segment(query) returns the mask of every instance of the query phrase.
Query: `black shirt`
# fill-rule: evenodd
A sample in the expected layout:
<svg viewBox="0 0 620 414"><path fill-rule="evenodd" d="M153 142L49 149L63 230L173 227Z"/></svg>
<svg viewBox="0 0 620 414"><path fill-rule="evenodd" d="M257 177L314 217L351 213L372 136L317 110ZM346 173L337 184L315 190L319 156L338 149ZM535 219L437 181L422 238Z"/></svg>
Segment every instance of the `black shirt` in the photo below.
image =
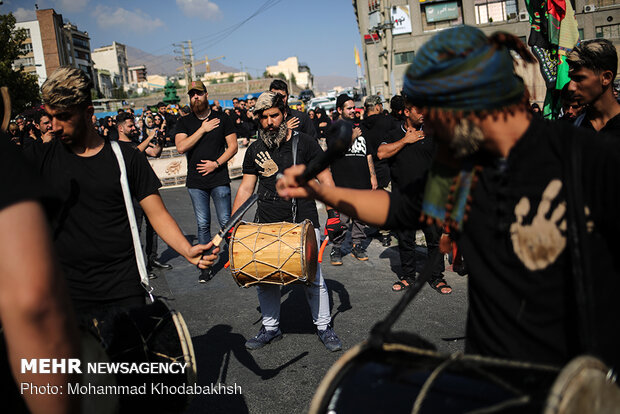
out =
<svg viewBox="0 0 620 414"><path fill-rule="evenodd" d="M370 174L367 156L372 154L373 150L366 138L368 132L363 125L359 125L363 133L352 144L344 156L333 162L330 167L333 178L336 185L342 187L358 189L371 189ZM332 138L328 135L326 138L327 145L330 145Z"/></svg>
<svg viewBox="0 0 620 414"><path fill-rule="evenodd" d="M212 172L203 177L197 170L197 164L204 160L210 160L214 161L224 153L226 149L226 136L237 133L235 128L229 117L220 112L214 111L210 111L208 119L220 118L220 123L218 127L204 135L199 140L191 149L187 151L188 168L188 172L186 184L188 188L194 188L208 190L215 187L230 184L230 179L228 173L227 163L223 163ZM176 125L176 134L182 133L187 135L188 137L195 133L201 126L204 120L201 120L193 113L179 119Z"/></svg>
<svg viewBox="0 0 620 414"><path fill-rule="evenodd" d="M271 151L260 138L249 146L246 152L243 164L243 174L249 174L258 176L258 184L257 193L259 197L257 212L257 221L263 223L269 223L285 221L292 222L292 202L279 197L275 186L277 173L282 172L293 165L292 148L292 138ZM298 143L296 163L306 165L323 151L314 138L302 133L296 133L299 138ZM297 216L295 222L301 222L306 219L311 220L314 227L319 228L318 214L314 200L298 199Z"/></svg>
<svg viewBox="0 0 620 414"><path fill-rule="evenodd" d="M620 114L619 114L608 120L604 127L597 132L601 133L605 133L610 134L620 139ZM581 125L581 127L595 131L595 130L590 121L588 120L586 115Z"/></svg>
<svg viewBox="0 0 620 414"><path fill-rule="evenodd" d="M434 156L435 148L434 142L430 136L425 136L425 138L414 143L405 145L401 150L392 157L387 159L390 169L390 173L394 186L401 190L401 191L408 187L408 191L414 191L423 192L427 174ZM402 139L406 134L405 124L401 124L395 129L390 132L386 143L393 143Z"/></svg>
<svg viewBox="0 0 620 414"><path fill-rule="evenodd" d="M45 196L49 195L38 175L34 172L32 167L28 165L20 149L7 140L5 136L0 136L0 162L5 173L5 185L0 193L0 210L12 205L23 201L36 200L41 200Z"/></svg>
<svg viewBox="0 0 620 414"><path fill-rule="evenodd" d="M71 297L77 302L113 301L144 294L137 269L131 233L120 182L120 170L109 141L105 140L104 146L97 154L90 157L79 157L58 140L45 144L36 144L23 151L31 159L55 196L62 201L62 210L54 217L52 225L55 248L68 283ZM129 143L119 142L126 165L131 193L139 201L156 192L161 184L144 156Z"/></svg>
<svg viewBox="0 0 620 414"><path fill-rule="evenodd" d="M390 168L386 159L382 160L377 157L377 150L380 144L389 141L389 135L392 128L392 123L389 117L380 113L369 116L363 120L362 123L368 130L367 136L372 148L373 161L377 178L379 188L383 188L387 186L390 181Z"/></svg>
<svg viewBox="0 0 620 414"><path fill-rule="evenodd" d="M567 160L565 146L568 135L575 137L582 161L584 199L590 213L585 219L593 225L584 243L589 251L594 301L594 315L590 324L599 345L592 353L616 368L620 366L620 331L616 328L620 312L620 303L616 297L620 287L620 275L616 258L620 243L617 236L620 226L617 216L620 208L620 188L617 181L620 176L620 141L604 134L593 134L565 124L534 119L527 131L515 145L505 161L494 159L485 163L472 194L471 211L458 240L469 269L469 302L466 352L560 365L584 351L578 349L577 309L565 228L565 187L573 182L563 177L564 164ZM420 206L412 195L392 194L388 222L388 227L415 226L418 222ZM529 248L538 253L536 267L523 258L523 253ZM549 203L541 203L543 193L547 194ZM549 189L561 184L557 195ZM528 247L528 240L536 247ZM528 232L532 237L521 237Z"/></svg>

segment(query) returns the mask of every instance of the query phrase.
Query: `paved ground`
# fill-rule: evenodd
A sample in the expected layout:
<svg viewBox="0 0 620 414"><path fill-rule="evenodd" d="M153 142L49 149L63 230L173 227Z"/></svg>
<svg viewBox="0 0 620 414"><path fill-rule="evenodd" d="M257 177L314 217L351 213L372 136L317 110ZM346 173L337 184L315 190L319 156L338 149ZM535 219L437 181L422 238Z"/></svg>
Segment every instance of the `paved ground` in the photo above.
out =
<svg viewBox="0 0 620 414"><path fill-rule="evenodd" d="M154 281L155 293L168 298L173 307L182 312L192 336L198 364L198 382L203 385L222 383L241 387L241 395L211 395L194 398L186 413L279 413L306 412L315 390L329 368L343 353L329 353L317 338L301 285L282 289L281 327L284 339L257 351L249 352L244 347L245 340L258 332L261 322L255 288L244 289L237 286L228 269L220 269L215 278L206 284L199 284L197 270L160 242L161 259L175 266L172 270L159 272L159 278ZM360 262L350 255L344 256L344 266L335 267L325 263L323 270L329 290L334 329L342 340L345 350L366 339L373 324L385 316L402 295L391 291L391 285L396 279L395 272L401 271L395 240L390 248L383 248L377 239L373 239L368 246L369 262ZM467 304L466 279L448 271L446 277L453 290L452 295L441 295L426 286L396 324L395 329L414 332L433 342L439 350L447 352L462 350L463 340L445 339L463 337ZM196 227L190 200L185 187L161 191L166 205L190 239L195 240ZM325 220L324 209L319 209L322 224ZM250 221L255 215L251 210L245 217ZM238 180L233 183L233 196L239 184ZM213 233L218 230L212 225Z"/></svg>

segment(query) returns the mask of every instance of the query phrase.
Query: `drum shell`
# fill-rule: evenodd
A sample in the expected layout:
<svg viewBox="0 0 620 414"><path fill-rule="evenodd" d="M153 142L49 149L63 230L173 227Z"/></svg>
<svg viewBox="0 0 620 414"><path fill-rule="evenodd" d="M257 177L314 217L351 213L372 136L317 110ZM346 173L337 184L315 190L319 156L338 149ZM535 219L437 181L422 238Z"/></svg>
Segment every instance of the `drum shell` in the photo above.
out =
<svg viewBox="0 0 620 414"><path fill-rule="evenodd" d="M473 412L507 404L502 409L488 412L515 413L540 413L544 408L548 392L559 372L559 368L467 355L452 356L397 343L389 343L378 349L370 348L365 342L348 351L331 367L316 391L309 410L310 414L333 412L344 413L370 412L377 413L412 413L416 401L421 398L420 413L452 413ZM428 392L422 392L424 385L434 371L444 366L429 386ZM498 386L494 379L503 385Z"/></svg>
<svg viewBox="0 0 620 414"><path fill-rule="evenodd" d="M229 250L230 269L233 277L239 286L247 287L259 284L287 285L293 283L311 283L315 280L318 263L318 249L314 227L308 219L300 223L248 223L242 222L236 225L232 232Z"/></svg>

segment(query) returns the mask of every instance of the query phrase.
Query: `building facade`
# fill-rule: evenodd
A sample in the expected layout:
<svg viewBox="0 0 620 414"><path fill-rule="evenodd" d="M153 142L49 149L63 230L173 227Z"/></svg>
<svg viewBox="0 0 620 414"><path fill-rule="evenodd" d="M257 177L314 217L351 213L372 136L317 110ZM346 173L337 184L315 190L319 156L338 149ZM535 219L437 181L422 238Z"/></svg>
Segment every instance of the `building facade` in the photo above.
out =
<svg viewBox="0 0 620 414"><path fill-rule="evenodd" d="M110 72L113 81L118 88L128 89L130 84L129 69L127 61L126 46L120 43L115 42L111 45L94 49L92 53L92 59L97 69L104 69Z"/></svg>
<svg viewBox="0 0 620 414"><path fill-rule="evenodd" d="M531 29L525 0L352 0L363 45L363 57L368 94L380 93L387 97L401 91L403 77L407 67L415 58L416 51L437 31L454 26L464 24L478 27L488 35L498 31L509 32L519 37L526 43ZM575 12L581 40L599 37L609 38L617 47L620 43L620 3L616 0L575 0ZM527 65L516 69L523 77L534 101L543 101L546 90L543 80L537 65Z"/></svg>
<svg viewBox="0 0 620 414"><path fill-rule="evenodd" d="M284 74L288 82L294 80L294 83L303 89L312 89L314 78L310 71L310 69L307 64L299 63L298 57L290 57L282 61L278 61L277 65L265 67L268 75L276 76L280 73Z"/></svg>

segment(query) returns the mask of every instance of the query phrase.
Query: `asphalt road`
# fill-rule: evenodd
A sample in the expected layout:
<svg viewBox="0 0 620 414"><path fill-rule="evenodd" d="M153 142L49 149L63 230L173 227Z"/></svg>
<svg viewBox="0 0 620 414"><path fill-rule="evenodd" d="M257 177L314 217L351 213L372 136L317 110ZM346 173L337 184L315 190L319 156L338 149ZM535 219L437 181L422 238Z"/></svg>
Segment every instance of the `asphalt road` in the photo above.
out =
<svg viewBox="0 0 620 414"><path fill-rule="evenodd" d="M344 352L329 353L317 337L302 286L282 288L281 325L283 340L251 352L244 348L245 341L256 334L262 325L255 288L239 288L228 270L220 268L228 258L221 257L215 278L206 284L198 284L198 270L160 241L159 250L162 260L175 266L172 270L158 271L158 279L154 280L155 293L168 299L173 307L182 313L192 336L198 366L198 383L202 385L237 385L237 395L204 395L194 398L186 413L291 413L306 412L317 387L327 371ZM378 239L368 238L368 261L362 263L349 254L343 258L343 266L331 266L326 253L323 271L329 291L333 325L346 350L366 339L372 326L389 312L403 294L390 291L400 264L395 238L389 248L382 247ZM426 285L395 325L395 329L416 333L435 344L438 350L445 352L463 351L464 337L467 302L466 279L446 270L446 279L453 289L452 295L441 295ZM161 190L165 204L190 240L195 243L196 224L189 196L185 187ZM325 210L319 207L321 224L325 222ZM255 216L252 209L244 218L250 221ZM240 182L236 179L233 183L233 197ZM212 206L212 223L217 222ZM212 234L219 230L212 224Z"/></svg>

